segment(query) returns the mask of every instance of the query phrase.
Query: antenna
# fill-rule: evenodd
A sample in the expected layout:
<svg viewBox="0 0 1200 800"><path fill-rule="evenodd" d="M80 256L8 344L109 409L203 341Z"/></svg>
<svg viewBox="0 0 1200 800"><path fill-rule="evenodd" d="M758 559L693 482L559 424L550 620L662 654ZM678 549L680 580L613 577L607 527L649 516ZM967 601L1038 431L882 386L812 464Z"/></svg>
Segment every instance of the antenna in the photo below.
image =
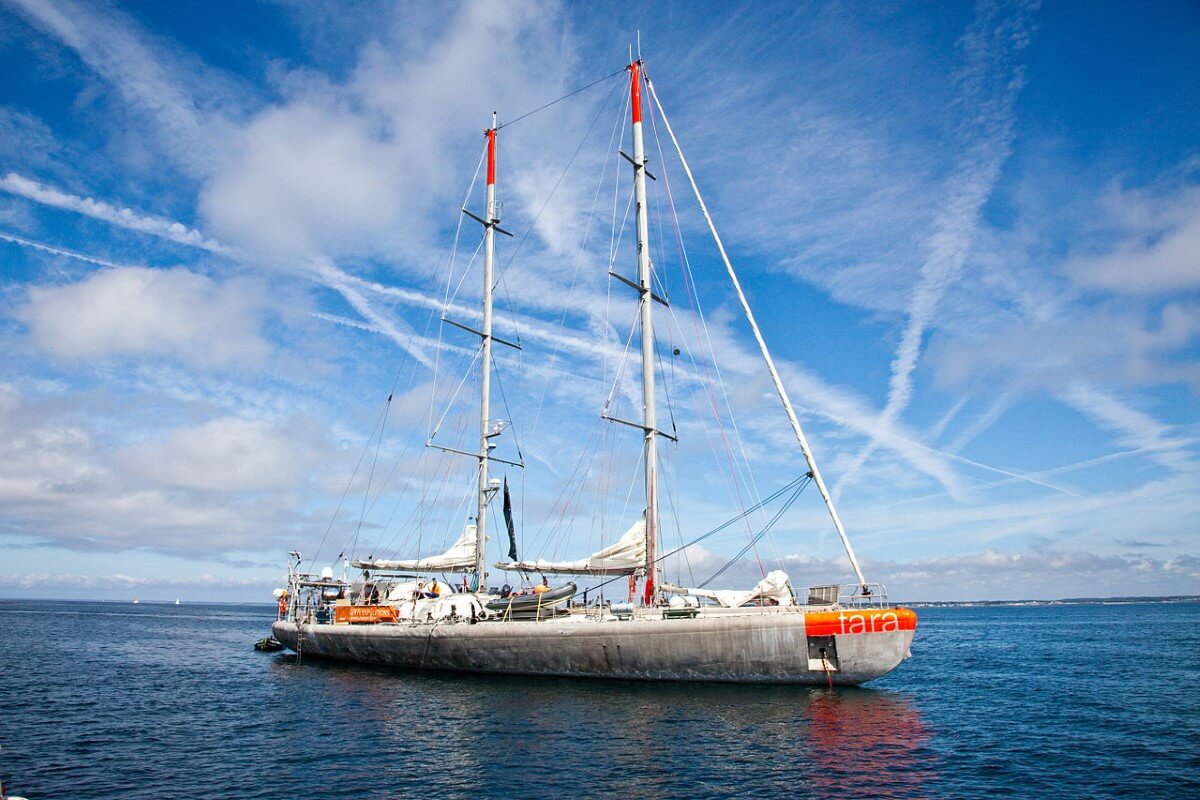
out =
<svg viewBox="0 0 1200 800"><path fill-rule="evenodd" d="M637 31L637 45L638 59L640 62L642 56L641 52L640 35L640 28Z"/></svg>

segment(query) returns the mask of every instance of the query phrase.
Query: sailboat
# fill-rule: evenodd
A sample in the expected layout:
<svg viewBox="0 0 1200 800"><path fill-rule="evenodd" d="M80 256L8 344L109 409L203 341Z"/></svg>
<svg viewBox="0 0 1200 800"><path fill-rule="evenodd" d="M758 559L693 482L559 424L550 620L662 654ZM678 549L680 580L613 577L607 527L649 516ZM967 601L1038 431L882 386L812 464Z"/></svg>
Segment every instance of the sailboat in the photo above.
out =
<svg viewBox="0 0 1200 800"><path fill-rule="evenodd" d="M621 154L632 166L636 218L637 282L621 279L638 292L641 347L642 420L635 422L605 417L641 430L645 505L640 518L614 543L582 558L567 560L519 560L514 543L497 569L525 574L629 577L631 602L573 602L575 583L551 589L547 581L530 593L488 593L486 555L488 507L500 492L500 482L488 474L494 439L501 431L490 415L490 373L493 341L505 342L493 334L494 247L499 224L496 199L497 116L486 133L486 197L483 215L463 211L483 227L482 323L479 329L458 325L479 337L481 368L478 451L451 451L477 458L476 515L446 552L417 558L354 560L362 580L336 579L328 566L318 574L303 571L300 553L292 551L286 591L280 590L280 618L271 626L274 637L301 658L315 657L423 670L647 680L689 680L710 682L856 685L886 675L908 657L917 622L913 610L889 605L884 587L866 580L782 381L640 57L628 64L632 156ZM656 412L653 306L659 299L652 288L646 179L648 175L643 128L643 89L654 102L697 197L808 468L805 478L818 488L855 576L854 584L813 586L800 597L783 571L773 570L749 590L714 590L663 583L659 517L658 439L674 437L659 428ZM420 576L432 573L464 575L459 586ZM505 518L512 533L505 483ZM634 596L633 587L639 579L643 590Z"/></svg>

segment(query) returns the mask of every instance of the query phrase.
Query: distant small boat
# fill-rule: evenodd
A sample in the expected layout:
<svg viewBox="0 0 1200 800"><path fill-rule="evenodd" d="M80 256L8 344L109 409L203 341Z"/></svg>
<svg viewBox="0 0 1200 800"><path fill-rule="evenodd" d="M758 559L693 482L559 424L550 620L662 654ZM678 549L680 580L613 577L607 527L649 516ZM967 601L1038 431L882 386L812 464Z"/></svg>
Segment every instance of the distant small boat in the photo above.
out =
<svg viewBox="0 0 1200 800"><path fill-rule="evenodd" d="M4 784L0 781L0 800L26 800L26 798L20 796L5 794L6 790Z"/></svg>
<svg viewBox="0 0 1200 800"><path fill-rule="evenodd" d="M140 604L140 599L134 599L133 602L133 604Z"/></svg>
<svg viewBox="0 0 1200 800"><path fill-rule="evenodd" d="M26 798L19 796L6 794L6 789L2 782L0 782L0 800L26 800Z"/></svg>
<svg viewBox="0 0 1200 800"><path fill-rule="evenodd" d="M177 606L180 605L180 599L177 598L173 604Z"/></svg>
<svg viewBox="0 0 1200 800"><path fill-rule="evenodd" d="M275 652L283 649L284 645L273 637L265 637L255 642L254 647L255 651L268 652Z"/></svg>

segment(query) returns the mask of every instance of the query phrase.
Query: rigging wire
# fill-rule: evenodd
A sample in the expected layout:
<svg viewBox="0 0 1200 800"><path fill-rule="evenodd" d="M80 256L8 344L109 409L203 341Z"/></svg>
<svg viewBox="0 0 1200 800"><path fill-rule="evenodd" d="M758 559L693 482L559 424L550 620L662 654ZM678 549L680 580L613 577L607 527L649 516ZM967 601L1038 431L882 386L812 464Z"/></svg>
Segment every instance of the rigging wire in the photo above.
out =
<svg viewBox="0 0 1200 800"><path fill-rule="evenodd" d="M813 479L807 474L805 479L783 505L761 530L734 556L724 565L696 588L703 588L716 579L731 567L743 556L752 549L757 542L769 532L783 515L792 505Z"/></svg>
<svg viewBox="0 0 1200 800"><path fill-rule="evenodd" d="M543 553L549 538L549 533L555 529L550 521L559 507L561 502L564 506L571 501L565 499L575 482L576 477L583 469L589 453L602 430L602 422L597 419L587 442L581 452L570 474L551 504L546 518L532 535L532 540L528 548ZM539 543L544 532L547 533L546 542L542 542L538 551ZM546 526L551 526L548 532Z"/></svg>
<svg viewBox="0 0 1200 800"><path fill-rule="evenodd" d="M726 529L791 490L795 490L785 505L790 506L811 480L809 473L794 479L767 497L716 527L675 549L663 554L656 559L656 563L668 558L697 544ZM619 575L588 588L592 591L620 579L628 578L626 575Z"/></svg>
<svg viewBox="0 0 1200 800"><path fill-rule="evenodd" d="M409 453L421 433L420 426L413 426L407 441L397 453L395 461L391 469L380 485L375 496L362 518L372 514L400 469L405 454ZM414 359L409 359L409 377L405 391L411 391L415 385L420 364ZM402 499L402 495L398 498L386 523L382 526L376 539L376 549L380 546L382 539L391 523ZM436 318L436 311L432 306L426 316L422 337L427 339ZM441 355L440 341L434 364L434 378L436 383L437 369ZM420 461L414 463L408 474L405 486L409 485ZM403 367L403 361L397 372L397 380ZM393 394L395 394L399 384L393 384ZM453 253L449 258L453 260Z"/></svg>
<svg viewBox="0 0 1200 800"><path fill-rule="evenodd" d="M413 507L404 521L385 543L382 539L377 545L376 551L382 554L390 552L397 554L413 541L413 533L402 539L400 538L416 521L416 550L420 549L422 535L426 525L426 504L434 507L439 506L455 472L455 466L464 462L442 451L438 464L432 470L434 474L431 480L428 457L419 459L418 464L424 467L422 485L424 489L420 503ZM456 436L465 434L470 421L465 414L457 418ZM399 507L401 501L399 499L384 529L390 527L391 521ZM436 486L433 497L429 497L429 485Z"/></svg>
<svg viewBox="0 0 1200 800"><path fill-rule="evenodd" d="M374 474L378 465L387 418L403 366L403 362L397 369L392 388L377 427L378 438L376 442L376 451L372 462L362 507L351 549L352 554L356 551L368 505L373 509L384 491L384 487L380 486L374 502L371 502L371 490L374 480ZM549 203L559 185L574 162L608 102L606 98L592 121L591 125L546 199L530 227L526 232L508 260L510 264ZM507 127L553 106L567 99L614 78L625 72L625 67L608 75L570 92L501 125L496 126L497 130ZM460 215L456 228L448 261L449 266L443 298L443 313L453 302L463 284L461 279L451 294L451 285L453 281L453 266L461 236L462 220ZM366 443L344 492L330 521L313 558L314 563L330 532L369 448L373 434ZM435 437L445 419L449 406L435 424L433 419L436 391L431 393L429 414L430 430L430 441ZM487 148L481 148L480 157L463 200L464 207L478 178ZM441 350L441 334L439 330L438 355L435 361L434 372L435 384L439 371ZM505 407L511 418L512 412L503 389L503 385L498 376L498 384ZM465 380L465 376L455 390L448 405L452 405ZM473 263L478 255L478 247L467 264ZM503 287L511 305L511 297L508 293L507 282ZM396 471L394 466L387 477L388 482ZM518 453L521 453L520 442L515 440ZM619 84L614 84L614 90L608 94L610 98ZM516 340L520 341L520 335L518 331ZM464 277L469 270L464 270ZM470 372L469 365L466 373ZM501 279L503 283L503 270ZM425 499L423 495L422 506Z"/></svg>
<svg viewBox="0 0 1200 800"><path fill-rule="evenodd" d="M698 288L681 234L661 138L658 130L654 104L650 104L649 109L652 128L663 171L664 189L667 198L680 257L685 287L700 329L703 333L703 342L707 343L710 358L701 360L708 380L705 384L705 390L718 425L728 460L729 471L734 480L734 488L739 505L744 507L737 473L741 473L753 498L761 497L756 485L745 448L745 443L737 423L719 365L716 359L716 353L700 302ZM714 396L712 375L707 373L710 362L716 377L715 385L720 389L731 427L741 455L741 464L735 466L719 408ZM680 325L672 307L668 309L678 331ZM766 573L759 558L760 572ZM752 534L752 529L747 524L747 533Z"/></svg>
<svg viewBox="0 0 1200 800"><path fill-rule="evenodd" d="M493 371L495 376L505 410L511 424L513 419L513 413L508 403L501 378L500 373L499 364L495 362ZM524 462L524 456L517 433L516 426L512 424L512 435L519 459L523 465Z"/></svg>
<svg viewBox="0 0 1200 800"><path fill-rule="evenodd" d="M431 439L434 428L434 417L437 400L437 389L441 375L441 361L444 339L444 326L439 323L434 367L432 371L427 420ZM429 459L419 457L418 462L422 469L421 494L409 519L417 517L417 545L419 550L422 533L425 527L429 480ZM446 263L446 285L443 295L442 316L453 301L450 290L463 224L463 214L459 214ZM481 173L487 150L486 141L480 148L477 164L459 205L460 209L465 208ZM482 241L468 263L473 263L482 245ZM449 475L448 470L442 479L443 487Z"/></svg>
<svg viewBox="0 0 1200 800"><path fill-rule="evenodd" d="M453 268L461 235L464 214L459 214L452 242L452 246L447 261L447 267L446 286L443 299L443 310L449 306L453 299L450 293L450 284L453 278ZM480 148L480 156L472 177L464 194L460 207L464 210L477 182L486 156L487 148L486 143ZM457 287L454 293L457 294ZM473 261L475 256L471 256Z"/></svg>
<svg viewBox="0 0 1200 800"><path fill-rule="evenodd" d="M312 570L347 497L372 441L375 437L375 431L379 432L381 446L383 431L390 405L396 389L406 360L410 357L417 331L414 326L410 331L407 344L403 349L404 354L397 368L387 400L374 429L366 442L343 492L309 564L309 570ZM355 546L362 523L361 516L355 534ZM378 457L378 448L372 466L372 476ZM370 483L368 482L367 494L369 495ZM363 503L365 508L366 496ZM344 550L339 556L344 555Z"/></svg>
<svg viewBox="0 0 1200 800"><path fill-rule="evenodd" d="M580 145L576 150L566 168L555 183L550 194L546 199L534 220L534 222L518 242L517 246L510 257L507 261L506 266L511 265L525 240L530 234L538 219L547 206L561 182L577 156L596 123L596 121L599 117L599 112L597 116L593 121L592 124ZM764 504L773 500L789 487L784 487L784 489L772 494L769 498L760 501L749 509L744 509L743 512L728 522L693 541L659 557L656 561L661 561L666 558L722 530L744 518L754 512L761 510ZM559 98L501 125L497 126L497 129L509 126L530 116L548 108L564 100L625 72L624 68L622 69ZM767 524L759 533L752 538L750 543L735 557L735 561L743 555L774 526L784 511L786 511L807 484L805 481L796 491L783 507ZM745 451L745 444L742 440L735 421L732 417L732 408L730 407L728 395L725 391L725 387L721 385L722 392L725 393L725 404L731 416L731 421L735 435L742 452L742 458L746 469L748 470L749 466ZM564 503L562 509L560 516L560 522L563 520L568 508L578 501L583 488L583 481L581 480L579 486L575 492L569 492L568 497ZM623 229L623 225L619 228L614 225L614 235L613 239L610 243L610 270L616 259L616 253L620 246L621 242L621 238L617 231ZM623 363L614 382L613 389L610 393L609 398L605 404L606 408L619 390L622 375L624 372L625 365ZM436 424L431 426L430 440L433 438L444 423L449 409L448 407ZM447 276L445 301L446 299L446 308L454 300L450 293L450 285L453 279L452 277L453 267ZM502 270L497 286L503 285L506 297L508 297L511 306L511 298L508 294L508 285L505 279L506 270ZM675 429L675 422L673 410L673 405L669 389L667 393L668 408L673 430ZM613 218L615 223L619 194L619 181L615 182ZM511 416L511 410L508 405L503 386L499 379L499 375L497 375L497 380L500 391L506 409ZM655 351L656 358L660 372L665 375L665 369L663 363L663 358L656 346ZM690 264L687 260L686 253L682 253L685 270L685 283L691 272ZM707 326L704 322L702 315L700 315L701 323L704 324L704 334L709 343L710 351L712 346L711 338L708 333ZM668 180L666 188L668 199L671 205L672 215L674 215L674 204L671 196L669 182ZM704 585L713 580L733 563L732 561L707 580ZM627 361L628 353L632 338L632 330L630 340L626 342L625 352L623 355L622 362ZM759 494L753 484L753 476L750 474L749 483L752 491L755 496ZM692 300L694 308L698 308L699 301L697 296L693 294L689 294ZM662 152L662 144L658 137L657 128L655 124L655 134L659 149L660 157ZM451 399L451 404L462 388L463 382L460 382L458 387L454 390L454 395ZM660 218L658 233L659 235L660 247L663 239L662 230L662 224ZM663 282L656 272L652 274L652 279L657 279L658 286L663 286ZM627 220L632 204L632 195L630 201L625 210L625 217ZM586 449L581 459L581 463L576 465L576 474L587 454ZM675 232L677 239L679 236L678 224L678 219L675 217ZM680 326L672 309L671 315L676 325L676 331ZM433 401L431 396L430 421L432 424L433 418ZM454 254L457 252L458 240L458 235L456 231ZM454 296L457 296L458 290L462 284L461 279L454 291ZM560 330L565 322L566 314L564 310L560 326ZM607 106L609 101L607 99L601 105L601 111ZM798 478L788 486L794 486L798 481L802 481L804 478ZM652 123L654 125L654 119L653 106L650 110ZM386 421L387 410L385 407L383 419L381 425ZM671 495L669 501L674 509L674 497ZM476 253L472 256L471 261L473 263L478 254L478 247ZM583 478L587 478L586 477L591 468L584 470ZM379 445L381 446L383 433L381 428ZM516 444L518 453L522 452L518 441ZM363 454L360 458L360 466L365 456L365 449ZM369 478L368 483L368 495L370 492L371 483ZM722 438L724 438L724 426L720 426L722 433ZM458 226L461 231L462 221L460 217ZM379 455L379 450L377 446L376 455L377 462ZM373 462L372 467L372 475L373 477L375 465ZM629 500L629 496L626 497L626 506L628 506ZM476 176L478 176L479 167L477 165L476 172ZM716 368L715 357L713 360L713 367ZM541 410L541 403L539 403L539 419ZM597 193L597 197L599 194L600 186L598 184ZM739 484L736 479L734 482L736 488ZM612 94L610 92L609 99L615 92L615 86ZM670 495L670 487L668 484L667 489L669 495ZM355 542L357 543L358 535L356 531ZM634 487L630 487L630 497ZM607 581L599 585L602 586L611 581ZM718 422L720 422L720 415L718 410ZM718 369L718 380L720 380L719 367ZM712 391L711 386L709 387L710 397ZM451 256L451 262L454 258L453 252ZM572 284L572 288L575 285L573 277ZM442 348L439 346L438 350L440 354ZM361 518L359 523L360 529L362 524ZM517 338L519 342L520 337L518 332ZM622 122L622 131L624 128L624 122ZM576 276L578 273L578 264L576 270ZM693 285L695 280L691 275ZM607 361L607 347L605 353ZM672 360L672 370L674 366L674 362ZM741 503L739 491L739 505ZM728 441L726 447L728 453ZM439 334L439 345L441 338ZM471 185L474 185L474 178ZM591 223L589 218L589 228ZM611 298L611 288L609 294ZM561 498L564 493L560 493ZM364 498L364 504L367 502ZM688 356L691 357L690 351ZM432 394L436 395L436 391ZM391 399L389 396L389 404ZM714 411L716 404L714 403ZM356 465L356 472L358 468ZM811 474L809 477L811 481Z"/></svg>
<svg viewBox="0 0 1200 800"><path fill-rule="evenodd" d="M520 115L515 118L497 126L497 130L503 129L551 107L562 101L570 98L591 88L626 72L628 68L624 67L613 73L568 93L539 107Z"/></svg>
<svg viewBox="0 0 1200 800"><path fill-rule="evenodd" d="M504 268L499 271L503 274L515 259L556 193L559 187L576 160L607 107L619 84L614 84L614 88L600 105L589 126L571 156L555 181L546 197L531 222L527 227L505 263Z"/></svg>
<svg viewBox="0 0 1200 800"><path fill-rule="evenodd" d="M372 484L382 445L386 423L394 396L394 391L399 379L399 369L393 387L393 393L388 394L378 431L378 437L376 441L376 449L369 472L359 519L357 523L355 533L350 550L352 560L356 553L357 544L365 517Z"/></svg>
<svg viewBox="0 0 1200 800"><path fill-rule="evenodd" d="M451 309L468 277L471 275L471 268L476 262L483 247L483 239L481 236L480 240L467 263L462 273L462 276L454 287L453 293L448 295L448 298L443 305L442 312L444 314ZM473 315L479 313L472 310L466 312Z"/></svg>
<svg viewBox="0 0 1200 800"><path fill-rule="evenodd" d="M310 561L308 570L311 572L330 532L335 523L359 469L368 451L370 443L374 438L374 429L371 435L360 454L358 461L335 508L325 531Z"/></svg>
<svg viewBox="0 0 1200 800"><path fill-rule="evenodd" d="M616 83L601 103L583 136L552 186L532 220L522 233L513 250L499 269L494 288L502 289L507 307L512 315L516 343L520 345L522 341L520 319L511 295L507 278L509 271L517 256L536 227L562 183L576 161L620 84ZM572 293L576 284L582 259L582 242L581 253L577 259L568 295ZM533 423L534 427L538 423L545 396L543 392ZM518 350L518 361L523 371L525 364L524 348ZM564 307L559 324L559 332L564 325L568 309ZM591 215L582 238L585 244L590 232L591 220ZM516 435L516 424L510 409L509 413L514 429L514 439ZM560 346L556 342L552 359ZM519 442L517 448L520 453Z"/></svg>
<svg viewBox="0 0 1200 800"><path fill-rule="evenodd" d="M586 247L591 235L592 225L595 219L600 195L608 169L610 159L615 160L613 156L606 156L593 194L591 207L581 238L570 285L567 291L567 300L573 297L586 251ZM554 345L546 363L553 364L558 355L561 345L561 334L564 327L569 310L569 303L564 301L564 307L559 317ZM530 428L535 430L540 421L545 399L547 392L543 390ZM610 135L609 145L605 152L610 154L619 120L613 124L613 131ZM610 93L601 106L601 111L606 108L615 92L618 82ZM584 139L585 140L600 117L599 111ZM539 218L545 206L537 212ZM577 150L572 160L577 156ZM558 185L556 181L555 191Z"/></svg>
<svg viewBox="0 0 1200 800"><path fill-rule="evenodd" d="M430 443L435 438L450 411L454 401L470 375L475 363L480 358L481 352L476 350L475 354L463 375L449 400L443 413L432 430L429 436Z"/></svg>

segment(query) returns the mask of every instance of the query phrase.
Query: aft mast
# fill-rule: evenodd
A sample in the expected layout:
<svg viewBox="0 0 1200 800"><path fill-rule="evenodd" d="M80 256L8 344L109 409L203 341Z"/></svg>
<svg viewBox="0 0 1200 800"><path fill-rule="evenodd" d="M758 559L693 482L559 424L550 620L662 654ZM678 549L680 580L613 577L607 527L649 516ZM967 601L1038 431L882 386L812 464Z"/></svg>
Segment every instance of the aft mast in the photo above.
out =
<svg viewBox="0 0 1200 800"><path fill-rule="evenodd" d="M646 580L643 602L648 605L653 602L657 579L658 504L657 491L657 436L654 363L654 341L652 311L653 295L651 281L651 267L648 246L648 215L646 193L646 176L641 103L641 63L640 59L630 63L634 182L636 210L638 279L641 331L645 492Z"/></svg>

